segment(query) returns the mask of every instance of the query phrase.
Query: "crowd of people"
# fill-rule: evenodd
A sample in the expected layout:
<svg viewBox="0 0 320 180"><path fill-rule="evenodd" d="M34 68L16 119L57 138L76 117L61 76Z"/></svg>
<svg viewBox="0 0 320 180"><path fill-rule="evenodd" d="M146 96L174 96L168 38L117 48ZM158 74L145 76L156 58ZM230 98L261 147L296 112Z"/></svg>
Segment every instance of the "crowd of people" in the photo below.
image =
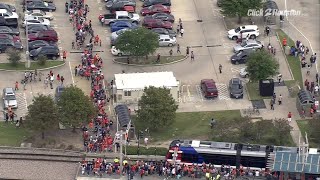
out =
<svg viewBox="0 0 320 180"><path fill-rule="evenodd" d="M243 168L241 165L239 169L232 168L228 165L222 165L218 167L211 164L205 164L199 165L193 164L189 165L181 164L174 164L163 161L155 161L145 162L140 160L133 162L129 162L126 160L123 161L123 170L120 169L120 160L116 157L112 163L105 158L96 158L98 159L86 160L84 159L81 163L81 174L86 176L92 175L100 177L115 175L127 175L131 180L135 176L142 178L153 175L168 178L174 178L179 179L183 177L196 178L201 178L205 177L207 179L233 179L237 176L257 177L258 176L270 177L272 176L276 177L276 174L272 175L271 172L263 170L252 170L249 168Z"/></svg>
<svg viewBox="0 0 320 180"><path fill-rule="evenodd" d="M91 90L90 95L96 107L98 112L97 116L92 119L88 125L82 125L84 149L87 152L109 152L113 151L113 143L114 139L111 133L113 122L108 116L104 107L110 100L107 96L104 85L104 80L105 78L102 72L103 61L98 54L93 54L93 49L97 46L101 46L101 41L98 35L94 36L94 31L91 24L91 20L86 19L89 11L89 6L82 0L71 0L70 3L66 2L66 11L69 15L71 23L73 23L74 30L76 31L75 35L75 42L71 42L73 50L76 44L78 49L83 51L81 55L81 64L80 64L74 68L74 75L84 77L89 81L91 81ZM88 42L87 46L83 46L87 41Z"/></svg>

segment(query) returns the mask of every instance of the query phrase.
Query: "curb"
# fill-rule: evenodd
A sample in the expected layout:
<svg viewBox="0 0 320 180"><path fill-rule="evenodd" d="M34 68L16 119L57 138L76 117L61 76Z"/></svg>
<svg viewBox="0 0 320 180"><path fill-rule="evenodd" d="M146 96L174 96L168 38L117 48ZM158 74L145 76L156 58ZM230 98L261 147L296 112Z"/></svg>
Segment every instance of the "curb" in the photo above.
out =
<svg viewBox="0 0 320 180"><path fill-rule="evenodd" d="M112 61L115 63L123 65L132 66L140 67L155 66L160 66L169 65L184 61L185 60L190 56L185 56L185 57L179 60L174 61L172 62L161 64L148 64L144 65L136 64L129 64L121 62L119 62L114 59Z"/></svg>
<svg viewBox="0 0 320 180"><path fill-rule="evenodd" d="M36 70L38 71L43 71L51 69L54 69L65 65L66 64L65 60L63 64L62 64L46 68L38 69ZM21 70L14 70L0 69L0 71L11 72L22 72L31 71L35 71L33 70L29 70L31 69L27 70L29 69Z"/></svg>

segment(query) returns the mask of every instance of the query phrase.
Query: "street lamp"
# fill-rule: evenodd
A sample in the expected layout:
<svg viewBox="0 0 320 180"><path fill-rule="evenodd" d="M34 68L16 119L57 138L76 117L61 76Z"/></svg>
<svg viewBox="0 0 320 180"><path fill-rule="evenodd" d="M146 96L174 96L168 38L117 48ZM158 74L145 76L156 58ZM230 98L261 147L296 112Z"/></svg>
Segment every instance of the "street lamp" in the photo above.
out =
<svg viewBox="0 0 320 180"><path fill-rule="evenodd" d="M28 35L28 24L26 20L25 21L25 25L26 39L26 62L25 66L26 68L30 68L31 64L29 56L29 47L28 40L29 42Z"/></svg>

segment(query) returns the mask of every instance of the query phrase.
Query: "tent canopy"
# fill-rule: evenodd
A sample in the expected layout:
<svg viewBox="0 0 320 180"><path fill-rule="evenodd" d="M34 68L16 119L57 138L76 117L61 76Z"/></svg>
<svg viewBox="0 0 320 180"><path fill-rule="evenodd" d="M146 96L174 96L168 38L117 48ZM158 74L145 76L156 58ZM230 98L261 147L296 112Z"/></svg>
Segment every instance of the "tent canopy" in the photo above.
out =
<svg viewBox="0 0 320 180"><path fill-rule="evenodd" d="M299 90L298 97L299 102L303 105L313 104L314 102L313 97L309 91L305 90L301 90L300 92Z"/></svg>
<svg viewBox="0 0 320 180"><path fill-rule="evenodd" d="M130 119L130 115L129 111L128 106L124 104L120 104L115 107L115 111L117 116L120 127L127 127L128 123L129 125Z"/></svg>

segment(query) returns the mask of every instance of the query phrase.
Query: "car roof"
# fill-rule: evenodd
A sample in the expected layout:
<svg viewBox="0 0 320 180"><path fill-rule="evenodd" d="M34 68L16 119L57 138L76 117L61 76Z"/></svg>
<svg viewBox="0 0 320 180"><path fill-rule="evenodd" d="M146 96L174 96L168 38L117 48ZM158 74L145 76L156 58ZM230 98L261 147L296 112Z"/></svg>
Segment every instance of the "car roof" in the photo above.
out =
<svg viewBox="0 0 320 180"><path fill-rule="evenodd" d="M120 16L125 16L129 14L127 11L116 11L116 14Z"/></svg>
<svg viewBox="0 0 320 180"><path fill-rule="evenodd" d="M242 29L253 29L257 30L258 28L258 26L256 25L244 25L239 27L242 27Z"/></svg>
<svg viewBox="0 0 320 180"><path fill-rule="evenodd" d="M0 13L7 13L9 11L7 9L1 8L0 11Z"/></svg>
<svg viewBox="0 0 320 180"><path fill-rule="evenodd" d="M113 25L124 24L132 24L130 22L126 21L122 21L124 20L120 21L116 21L114 24L113 22Z"/></svg>
<svg viewBox="0 0 320 180"><path fill-rule="evenodd" d="M173 39L169 36L171 35L159 35L159 38L162 39L167 39L165 38Z"/></svg>
<svg viewBox="0 0 320 180"><path fill-rule="evenodd" d="M234 78L230 79L230 82L233 84L240 84L241 82L242 81L238 78Z"/></svg>
<svg viewBox="0 0 320 180"><path fill-rule="evenodd" d="M212 79L202 79L201 82L205 84L208 88L216 88L215 81Z"/></svg>

